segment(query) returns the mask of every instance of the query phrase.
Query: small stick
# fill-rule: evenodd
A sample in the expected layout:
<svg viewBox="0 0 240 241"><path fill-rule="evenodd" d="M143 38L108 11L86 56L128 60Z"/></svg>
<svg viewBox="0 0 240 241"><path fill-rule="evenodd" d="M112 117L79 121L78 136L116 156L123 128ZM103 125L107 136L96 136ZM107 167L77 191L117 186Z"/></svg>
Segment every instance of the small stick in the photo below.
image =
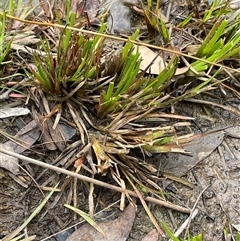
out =
<svg viewBox="0 0 240 241"><path fill-rule="evenodd" d="M225 66L221 64L212 62L206 59L202 59L195 56L192 56L182 52L171 49L168 49L163 47L137 41L135 41L129 38L122 38L117 36L100 33L87 30L83 29L76 28L59 24L47 22L41 22L28 20L12 16L6 13L6 17L15 20L25 23L41 26L56 27L62 29L67 29L87 34L90 34L103 37L109 38L126 42L128 42L139 45L144 46L155 49L164 51L189 58L203 62L208 64L226 69L230 71L234 71L231 67ZM240 73L240 68L233 69L236 73ZM0 11L0 15L4 15L2 11Z"/></svg>
<svg viewBox="0 0 240 241"><path fill-rule="evenodd" d="M92 178L72 172L52 165L42 162L32 158L26 157L23 155L18 154L4 149L0 149L0 152L17 158L21 160L29 162L33 164L35 164L44 168L47 168L57 172L59 172L78 179L88 182L110 189L114 190L118 192L125 192L132 196L137 197L138 199L138 195L135 192L112 185ZM181 206L176 205L169 202L157 199L151 197L147 197L143 199L145 200L168 208L170 208L180 212L189 214L190 210Z"/></svg>
<svg viewBox="0 0 240 241"><path fill-rule="evenodd" d="M174 234L177 238L178 237L188 225L192 219L196 218L195 217L198 213L198 209L194 209L194 210L191 214L178 229ZM171 241L172 241L172 239L168 240Z"/></svg>

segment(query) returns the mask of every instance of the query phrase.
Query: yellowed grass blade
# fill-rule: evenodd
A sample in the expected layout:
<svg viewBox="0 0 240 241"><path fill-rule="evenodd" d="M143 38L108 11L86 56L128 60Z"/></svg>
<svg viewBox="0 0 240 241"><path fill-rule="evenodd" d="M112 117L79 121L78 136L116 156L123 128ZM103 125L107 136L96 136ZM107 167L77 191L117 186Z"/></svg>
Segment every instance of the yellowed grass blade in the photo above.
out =
<svg viewBox="0 0 240 241"><path fill-rule="evenodd" d="M94 220L90 218L90 216L86 213L70 205L66 204L64 206L79 214L82 218L86 221L98 231L105 237L106 237L106 234L104 232L97 224Z"/></svg>

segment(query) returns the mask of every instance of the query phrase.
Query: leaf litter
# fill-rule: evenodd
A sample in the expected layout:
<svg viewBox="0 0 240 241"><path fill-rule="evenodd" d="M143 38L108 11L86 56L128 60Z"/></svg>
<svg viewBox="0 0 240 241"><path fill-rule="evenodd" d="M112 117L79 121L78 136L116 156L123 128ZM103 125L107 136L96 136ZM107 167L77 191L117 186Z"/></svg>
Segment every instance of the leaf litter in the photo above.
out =
<svg viewBox="0 0 240 241"><path fill-rule="evenodd" d="M17 107L13 108L1 108L0 111L0 119L5 118L16 116L20 116L29 114L30 112L30 110L26 108L20 107Z"/></svg>
<svg viewBox="0 0 240 241"><path fill-rule="evenodd" d="M103 235L88 224L86 224L77 229L73 234L68 237L66 241L112 241L114 240L119 241L123 241L127 240L129 234L132 228L133 223L134 223L136 212L136 207L135 207L130 204L130 205L127 206L123 212L119 214L118 218L112 221L98 223L98 225L103 231L106 236L105 238Z"/></svg>
<svg viewBox="0 0 240 241"><path fill-rule="evenodd" d="M168 154L161 156L161 160L162 170L165 174L171 174L174 176L182 176L184 175L201 161L211 154L222 142L224 138L225 134L223 130L214 130L209 133L200 134L195 136L191 143L187 143L185 150L190 154L182 155L177 153L173 154Z"/></svg>

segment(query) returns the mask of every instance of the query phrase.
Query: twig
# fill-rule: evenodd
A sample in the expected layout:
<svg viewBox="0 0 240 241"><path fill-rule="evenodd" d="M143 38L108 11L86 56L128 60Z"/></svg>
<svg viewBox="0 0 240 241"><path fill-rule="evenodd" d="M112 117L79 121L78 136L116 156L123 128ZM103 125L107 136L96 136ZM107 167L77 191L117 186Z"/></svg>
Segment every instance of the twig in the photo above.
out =
<svg viewBox="0 0 240 241"><path fill-rule="evenodd" d="M214 103L209 101L194 99L185 99L184 101L192 102L201 104L205 104L215 106L223 109L234 114L235 114L235 115L240 117L240 111L239 111L236 109L230 106L218 104L219 103Z"/></svg>
<svg viewBox="0 0 240 241"><path fill-rule="evenodd" d="M195 218L195 217L198 213L198 209L195 209L192 213L192 215L190 215L178 229L174 234L174 236L178 237L186 227L187 227L191 220ZM171 241L172 241L172 239L168 240Z"/></svg>
<svg viewBox="0 0 240 241"><path fill-rule="evenodd" d="M197 205L200 199L204 192L208 189L210 185L207 186L202 190L194 204L193 208L191 210L190 214L186 228L185 237L187 236L187 233L189 229L190 223L192 219L192 217L196 208Z"/></svg>
<svg viewBox="0 0 240 241"><path fill-rule="evenodd" d="M9 99L9 94L17 88L23 81L19 82L21 83L18 83L9 89L5 92L0 95L0 101L5 101L3 100Z"/></svg>
<svg viewBox="0 0 240 241"><path fill-rule="evenodd" d="M198 204L200 198L205 191L209 186L206 187L202 190L195 203L191 211L190 215L179 228L174 234L174 236L178 237L183 231L184 229L188 230L191 220L193 220L195 218L198 213L198 209L196 209L196 205ZM168 240L171 241L172 241L172 239Z"/></svg>
<svg viewBox="0 0 240 241"><path fill-rule="evenodd" d="M42 162L35 159L24 156L13 152L8 150L0 149L0 152L15 157L24 161L26 161L39 166L50 169L54 171L59 172L72 177L77 178L83 181L89 182L94 184L100 186L119 192L126 192L130 195L138 198L138 196L135 192L118 187L98 180L82 175L73 172ZM176 205L166 201L160 200L151 197L147 197L143 200L147 201L163 206L167 208L170 208L183 213L190 213L190 209Z"/></svg>
<svg viewBox="0 0 240 241"><path fill-rule="evenodd" d="M96 35L99 36L109 38L126 42L129 42L138 45L145 46L151 48L160 50L174 54L181 56L182 56L196 60L215 66L232 71L234 70L235 72L240 73L240 69L232 69L231 67L225 66L221 64L215 63L202 58L203 59L190 55L186 54L182 52L171 49L168 49L163 47L157 46L150 44L132 40L129 38L123 38L112 35L105 34L77 28L49 22L40 22L28 20L12 16L6 13L6 17L15 20L25 23L41 26L55 27L58 28L63 29L67 29L88 34ZM3 15L3 12L0 11L0 15Z"/></svg>

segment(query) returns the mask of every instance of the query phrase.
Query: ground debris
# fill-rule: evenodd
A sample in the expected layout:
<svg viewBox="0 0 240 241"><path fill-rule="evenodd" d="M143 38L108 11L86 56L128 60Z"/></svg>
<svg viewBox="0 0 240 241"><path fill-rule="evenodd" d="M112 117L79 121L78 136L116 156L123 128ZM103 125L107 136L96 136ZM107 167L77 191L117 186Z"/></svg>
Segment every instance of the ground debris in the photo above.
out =
<svg viewBox="0 0 240 241"><path fill-rule="evenodd" d="M141 241L157 241L158 239L158 233L156 229L152 229Z"/></svg>
<svg viewBox="0 0 240 241"><path fill-rule="evenodd" d="M17 107L13 108L1 108L0 113L0 119L5 118L16 116L26 115L29 114L30 110L29 112L29 109L21 107Z"/></svg>
<svg viewBox="0 0 240 241"><path fill-rule="evenodd" d="M69 237L68 237L67 241L119 241L123 241L127 240L127 238L131 230L134 220L135 220L136 210L132 205L128 205L128 206L124 211L124 212L120 214L118 218L112 221L101 223L97 225L104 231L106 237L102 237L104 236L88 224L83 225L83 226L78 229Z"/></svg>
<svg viewBox="0 0 240 241"><path fill-rule="evenodd" d="M185 174L196 165L201 161L208 156L222 143L224 136L224 131L222 130L220 131L212 132L198 135L198 137L185 147L186 151L190 153L190 155L188 156L182 155L178 153L174 153L168 154L161 159L163 159L162 163L164 168L164 172L173 174L175 176L182 176Z"/></svg>

